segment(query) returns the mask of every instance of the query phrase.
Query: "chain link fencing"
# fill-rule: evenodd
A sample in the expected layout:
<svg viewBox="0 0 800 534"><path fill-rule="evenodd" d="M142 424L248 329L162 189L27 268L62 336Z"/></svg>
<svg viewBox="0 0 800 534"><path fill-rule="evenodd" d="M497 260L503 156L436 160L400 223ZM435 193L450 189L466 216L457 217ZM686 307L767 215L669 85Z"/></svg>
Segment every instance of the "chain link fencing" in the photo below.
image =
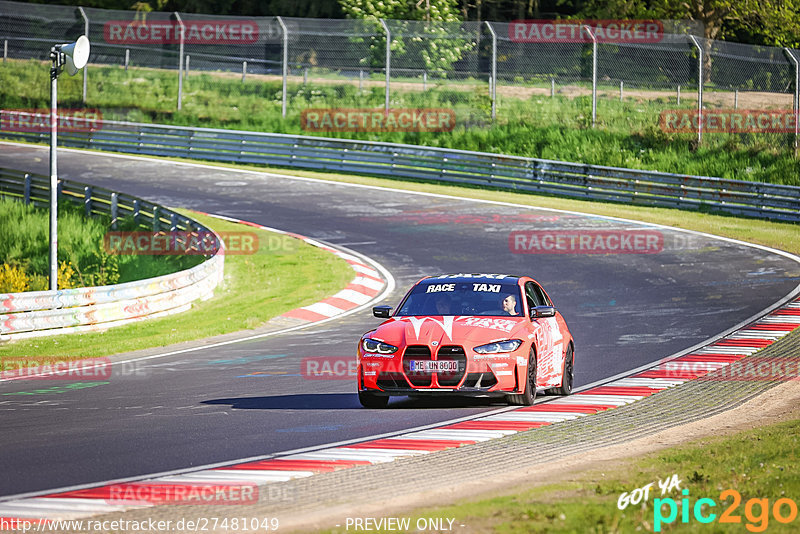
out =
<svg viewBox="0 0 800 534"><path fill-rule="evenodd" d="M385 132L386 123L374 122L381 113L388 117L397 110L447 110L447 125L466 128L485 127L510 122L653 133L672 139L721 140L723 144L784 149L797 144L798 66L800 51L702 39L702 28L658 21L659 31L642 39L608 39L601 28L577 22L577 39L548 38L535 26L516 23L235 17L181 13L120 11L0 1L0 43L3 47L0 86L5 107L46 107L48 91L48 56L51 45L73 41L86 32L92 45L89 63L82 76L59 78L59 96L63 106L99 108L108 119L220 127L235 124L246 129L341 136L372 126ZM320 115L319 110L345 110L341 123L334 113ZM373 123L351 115L353 111L371 113Z"/></svg>

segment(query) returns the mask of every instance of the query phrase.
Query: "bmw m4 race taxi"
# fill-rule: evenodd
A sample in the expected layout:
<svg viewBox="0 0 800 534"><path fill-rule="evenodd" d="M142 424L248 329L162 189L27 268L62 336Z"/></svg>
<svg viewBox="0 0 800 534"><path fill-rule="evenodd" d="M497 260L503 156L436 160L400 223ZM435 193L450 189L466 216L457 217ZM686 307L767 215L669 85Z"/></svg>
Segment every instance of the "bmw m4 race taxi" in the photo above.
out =
<svg viewBox="0 0 800 534"><path fill-rule="evenodd" d="M565 321L541 286L531 277L494 274L453 274L422 278L409 290L394 313L389 305L373 307L373 316L389 319L362 336L358 346L358 399L365 408L385 408L391 395L411 395L504 396L510 404L532 405L539 387L550 393L569 395L572 389L574 362L574 342Z"/></svg>

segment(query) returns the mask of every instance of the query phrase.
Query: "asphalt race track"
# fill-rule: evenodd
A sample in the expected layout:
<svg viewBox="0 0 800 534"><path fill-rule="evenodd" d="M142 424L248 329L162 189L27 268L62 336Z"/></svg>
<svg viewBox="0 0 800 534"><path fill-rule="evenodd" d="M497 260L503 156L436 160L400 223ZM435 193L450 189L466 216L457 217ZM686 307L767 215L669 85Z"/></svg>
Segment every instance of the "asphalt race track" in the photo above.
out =
<svg viewBox="0 0 800 534"><path fill-rule="evenodd" d="M576 339L576 387L650 363L692 346L743 321L781 299L797 285L800 267L791 259L753 247L707 237L595 217L198 166L60 150L58 176L133 194L173 207L186 207L243 219L313 237L366 254L386 267L396 279L397 289L387 303L395 305L409 285L426 274L446 272L501 272L529 274L541 282L565 317ZM105 383L59 393L15 394L65 384L45 381L0 382L0 473L0 497L187 468L386 433L485 412L499 407L483 400L436 402L395 398L387 411L365 410L358 403L352 380L308 380L300 375L300 360L310 356L353 357L356 339L378 321L367 311L333 322L267 338L139 362L134 373L117 373ZM658 252L646 254L524 254L512 252L508 238L513 231L614 230L644 229L662 236ZM48 151L43 147L0 144L0 166L48 175Z"/></svg>

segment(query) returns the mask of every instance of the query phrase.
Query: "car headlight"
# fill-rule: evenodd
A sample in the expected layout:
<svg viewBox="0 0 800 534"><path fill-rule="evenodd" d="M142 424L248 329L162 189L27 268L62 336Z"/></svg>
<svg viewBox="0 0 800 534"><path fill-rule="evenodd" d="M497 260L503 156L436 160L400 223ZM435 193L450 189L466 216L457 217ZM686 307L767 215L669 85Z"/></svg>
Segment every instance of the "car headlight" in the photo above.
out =
<svg viewBox="0 0 800 534"><path fill-rule="evenodd" d="M365 351L370 353L389 354L395 353L398 349L398 347L379 341L368 338L364 338L362 341L362 347Z"/></svg>
<svg viewBox="0 0 800 534"><path fill-rule="evenodd" d="M487 344L476 347L473 350L477 353L481 354L504 353L512 352L518 348L522 344L521 340L514 339L512 340L506 340Z"/></svg>

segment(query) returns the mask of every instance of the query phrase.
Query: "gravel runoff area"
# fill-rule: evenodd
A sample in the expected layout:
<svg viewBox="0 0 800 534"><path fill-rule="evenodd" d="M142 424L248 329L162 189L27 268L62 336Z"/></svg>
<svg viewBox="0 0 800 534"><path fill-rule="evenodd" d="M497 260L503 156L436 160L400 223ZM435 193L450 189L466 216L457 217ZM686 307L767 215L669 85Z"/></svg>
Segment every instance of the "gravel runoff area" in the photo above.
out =
<svg viewBox="0 0 800 534"><path fill-rule="evenodd" d="M569 473L598 467L603 462L634 456L708 435L716 435L799 415L800 385L796 371L800 362L800 329L738 362L746 366L749 359L779 363L783 373L772 373L768 379L730 379L724 368L626 405L589 416L561 422L503 438L382 464L356 467L259 487L259 502L248 505L226 506L162 506L96 516L92 520L149 521L210 518L279 518L281 531L312 531L344 523L347 517L385 517L420 506L441 505L522 485L557 482Z"/></svg>

